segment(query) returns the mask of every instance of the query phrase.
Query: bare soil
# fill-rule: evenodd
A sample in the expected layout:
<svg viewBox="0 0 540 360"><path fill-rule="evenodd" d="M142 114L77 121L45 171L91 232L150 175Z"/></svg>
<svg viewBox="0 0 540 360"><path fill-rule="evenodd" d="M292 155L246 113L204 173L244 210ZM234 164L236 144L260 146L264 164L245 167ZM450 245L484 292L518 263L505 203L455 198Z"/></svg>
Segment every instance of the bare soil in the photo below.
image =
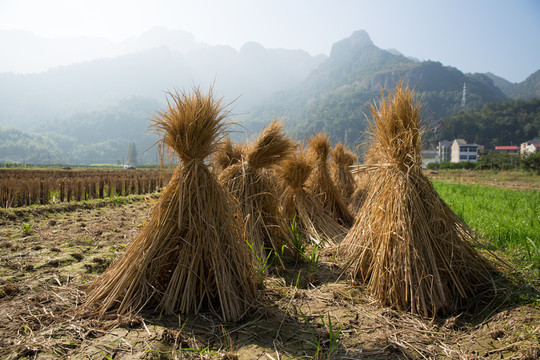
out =
<svg viewBox="0 0 540 360"><path fill-rule="evenodd" d="M308 272L307 263L292 264L285 269L274 269L266 280L259 301L240 323L222 323L212 314L165 316L144 312L127 317L112 316L100 319L76 317L75 310L85 299L84 286L101 273L117 258L143 225L153 205L151 198L135 197L122 201L95 201L87 203L32 207L10 210L0 210L0 359L266 359L271 360L297 358L334 359L418 359L433 358L472 359L482 358L537 359L540 355L540 303L538 291L525 283L503 283L496 294L491 293L472 300L469 307L452 317L427 319L380 306L365 293L361 286L351 283L332 256L322 253L316 271ZM518 271L508 275L519 280Z"/></svg>
<svg viewBox="0 0 540 360"><path fill-rule="evenodd" d="M529 190L540 190L540 176L528 173L517 171L488 171L484 170L480 171L470 170L445 170L429 171L429 170L425 172L428 177L432 179L453 181L456 182L491 186L509 188Z"/></svg>

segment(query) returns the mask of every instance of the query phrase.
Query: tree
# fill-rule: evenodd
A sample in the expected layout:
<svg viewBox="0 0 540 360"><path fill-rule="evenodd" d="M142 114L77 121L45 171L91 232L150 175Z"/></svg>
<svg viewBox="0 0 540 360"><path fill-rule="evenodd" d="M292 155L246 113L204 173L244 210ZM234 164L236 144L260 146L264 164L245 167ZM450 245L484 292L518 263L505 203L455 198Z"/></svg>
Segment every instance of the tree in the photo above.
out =
<svg viewBox="0 0 540 360"><path fill-rule="evenodd" d="M136 165L138 164L137 157L138 156L137 153L135 142L130 142L128 147L127 158L126 164L135 166Z"/></svg>
<svg viewBox="0 0 540 360"><path fill-rule="evenodd" d="M523 154L521 158L521 165L523 170L529 171L537 175L540 175L540 152L536 152L538 153Z"/></svg>

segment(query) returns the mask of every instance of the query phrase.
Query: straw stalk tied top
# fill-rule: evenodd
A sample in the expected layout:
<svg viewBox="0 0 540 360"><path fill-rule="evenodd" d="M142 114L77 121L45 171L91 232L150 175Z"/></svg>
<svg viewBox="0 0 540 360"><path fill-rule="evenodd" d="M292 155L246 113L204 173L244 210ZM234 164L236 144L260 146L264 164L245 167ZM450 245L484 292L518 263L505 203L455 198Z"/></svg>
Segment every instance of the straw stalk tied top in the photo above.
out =
<svg viewBox="0 0 540 360"><path fill-rule="evenodd" d="M197 87L192 93L182 92L168 92L167 109L163 111L158 111L152 120L151 129L160 134L161 138L158 142L163 155L173 150L186 162L196 159L203 159L215 152L218 145L226 134L224 129L227 125L225 120L229 114L225 109L222 99L214 99L211 88L207 94L203 94Z"/></svg>

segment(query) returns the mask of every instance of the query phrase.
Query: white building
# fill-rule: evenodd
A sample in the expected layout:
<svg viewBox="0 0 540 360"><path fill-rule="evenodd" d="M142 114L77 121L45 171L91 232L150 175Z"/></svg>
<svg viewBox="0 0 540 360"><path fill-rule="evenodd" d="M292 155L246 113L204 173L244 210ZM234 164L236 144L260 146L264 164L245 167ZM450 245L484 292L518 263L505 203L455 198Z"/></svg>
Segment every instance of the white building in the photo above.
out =
<svg viewBox="0 0 540 360"><path fill-rule="evenodd" d="M463 139L455 139L452 144L451 151L451 162L455 163L460 162L464 162L468 161L471 162L475 162L478 160L479 146L478 144L469 144Z"/></svg>
<svg viewBox="0 0 540 360"><path fill-rule="evenodd" d="M520 147L520 153L522 154L531 153L535 153L540 151L540 138L535 138L535 139L522 143Z"/></svg>

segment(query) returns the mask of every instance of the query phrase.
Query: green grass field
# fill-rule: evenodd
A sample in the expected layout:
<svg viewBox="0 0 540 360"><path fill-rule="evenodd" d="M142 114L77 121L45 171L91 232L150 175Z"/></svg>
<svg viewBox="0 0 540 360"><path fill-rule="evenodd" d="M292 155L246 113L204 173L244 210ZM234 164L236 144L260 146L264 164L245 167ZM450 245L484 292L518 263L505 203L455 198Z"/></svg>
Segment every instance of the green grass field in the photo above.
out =
<svg viewBox="0 0 540 360"><path fill-rule="evenodd" d="M540 191L534 190L520 190L479 185L463 184L451 182L434 180L433 184L440 195L456 214L460 216L470 227L476 231L486 245L492 250L502 251L507 254L512 262L530 267L536 271L540 270Z"/></svg>

